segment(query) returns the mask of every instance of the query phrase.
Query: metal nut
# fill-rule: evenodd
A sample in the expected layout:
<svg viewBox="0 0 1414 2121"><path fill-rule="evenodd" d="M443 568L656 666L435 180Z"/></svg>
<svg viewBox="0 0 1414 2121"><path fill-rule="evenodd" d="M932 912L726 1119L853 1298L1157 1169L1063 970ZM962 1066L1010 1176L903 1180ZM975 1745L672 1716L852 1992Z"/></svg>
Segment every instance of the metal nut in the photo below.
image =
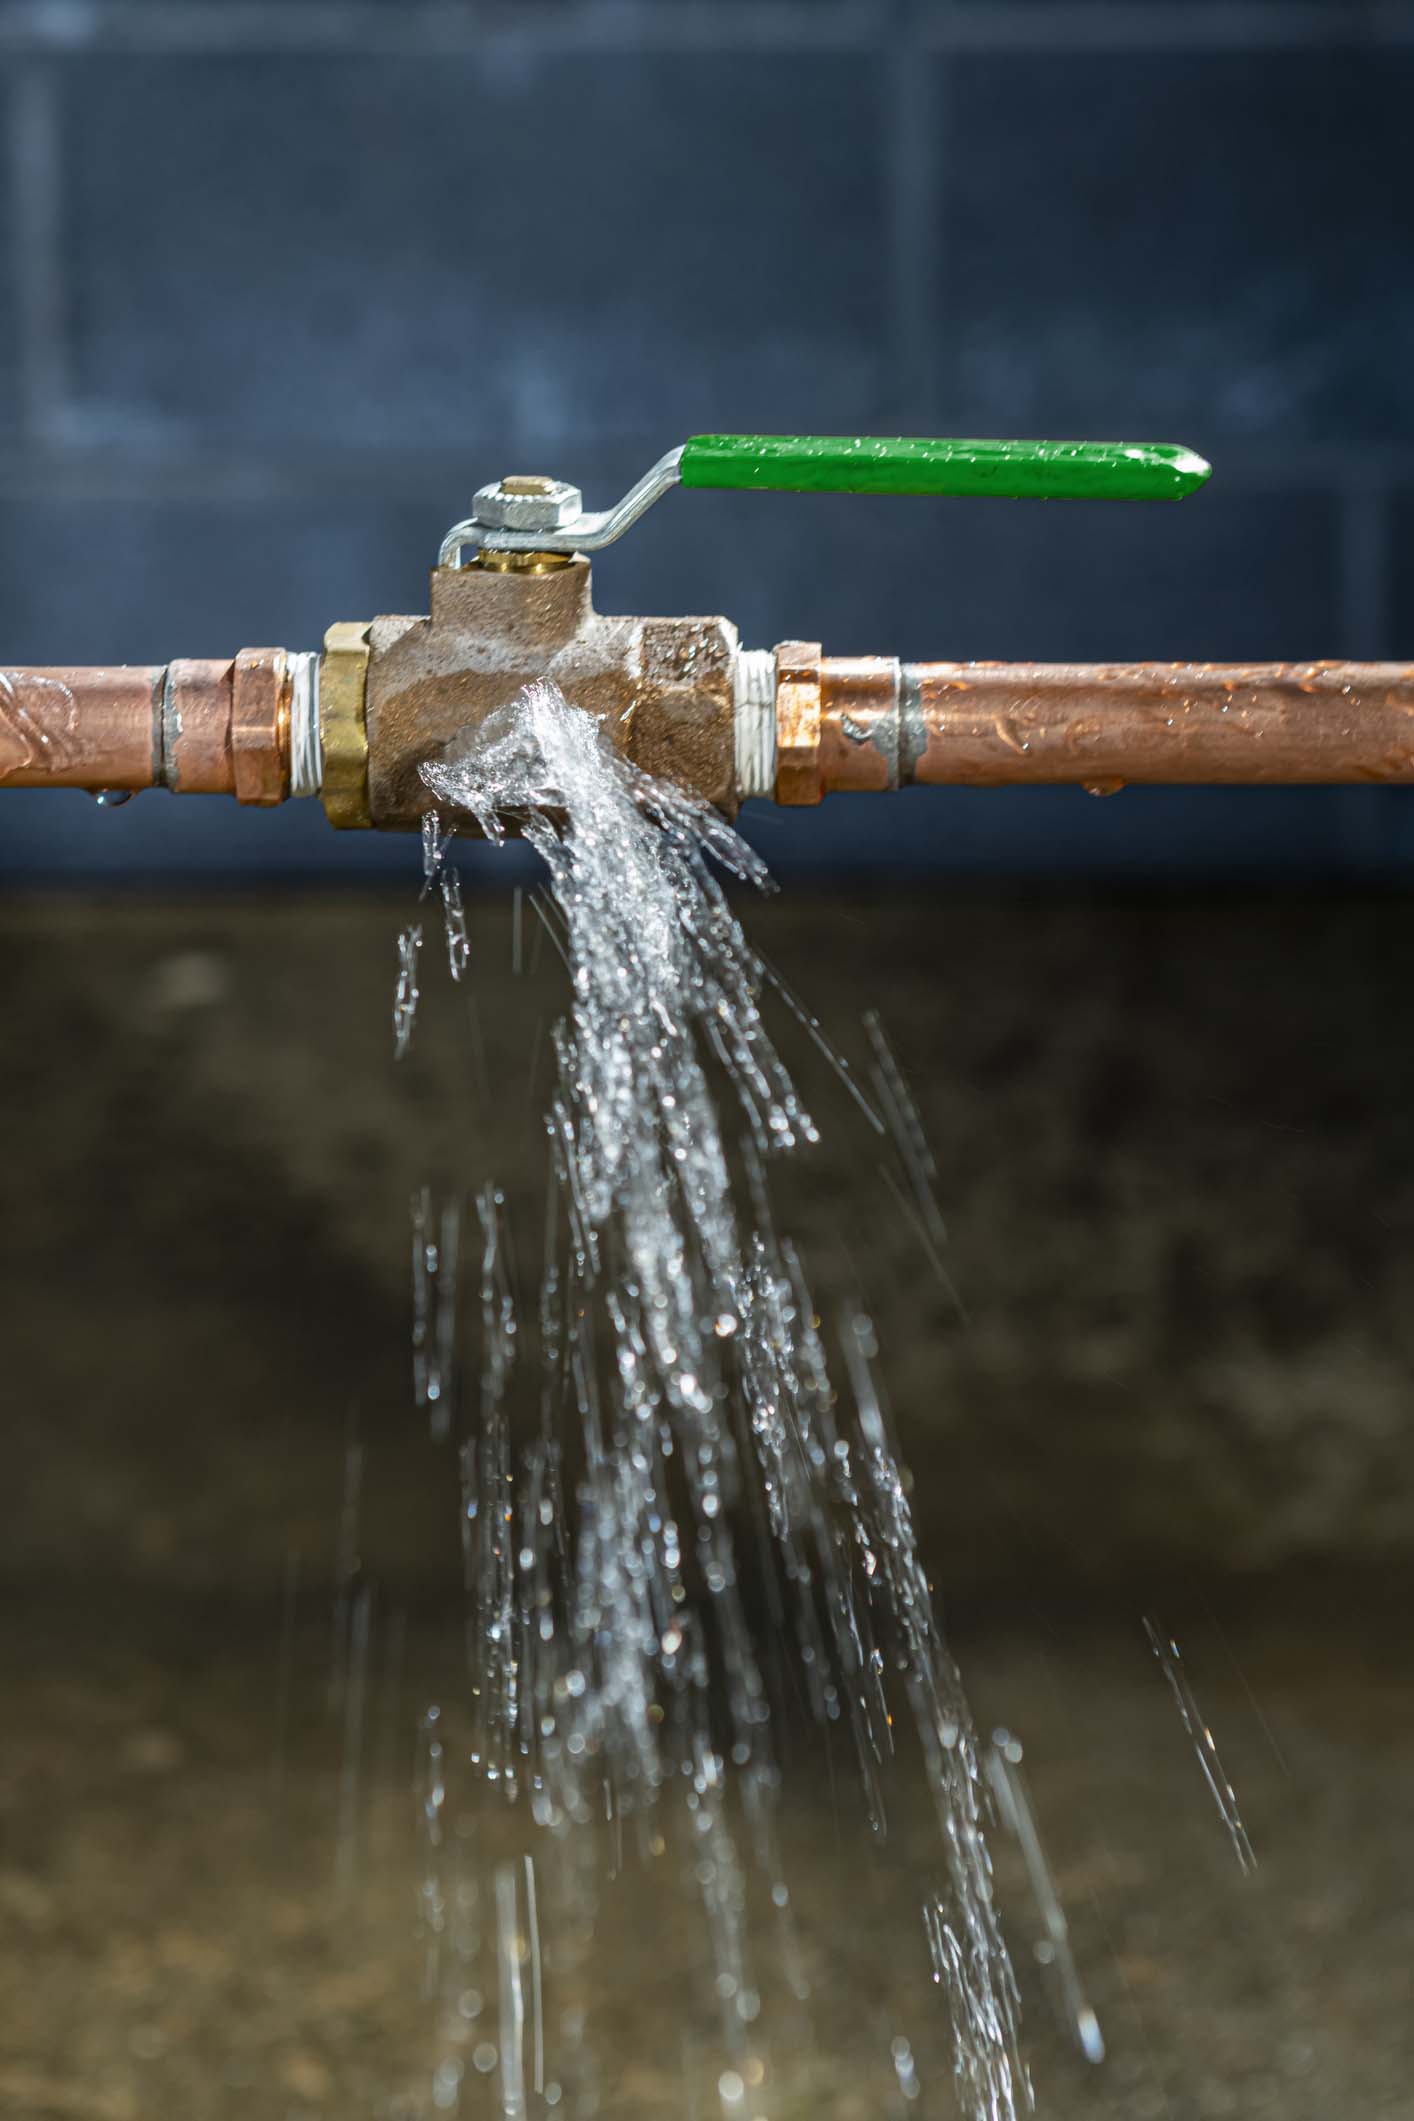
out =
<svg viewBox="0 0 1414 2121"><path fill-rule="evenodd" d="M370 826L366 716L366 687L369 658L369 625L355 622L337 622L326 631L320 682L320 728L323 760L321 796L330 823L339 829Z"/></svg>
<svg viewBox="0 0 1414 2121"><path fill-rule="evenodd" d="M472 514L477 522L489 528L528 531L560 529L576 520L584 512L581 490L563 481L534 475L516 475L479 489L474 498Z"/></svg>
<svg viewBox="0 0 1414 2121"><path fill-rule="evenodd" d="M779 644L776 651L776 801L784 806L820 803L824 792L821 771L821 643L792 641Z"/></svg>
<svg viewBox="0 0 1414 2121"><path fill-rule="evenodd" d="M240 802L270 807L283 801L289 793L290 698L291 681L288 657L282 649L242 649L235 660L232 676L230 732L235 795Z"/></svg>

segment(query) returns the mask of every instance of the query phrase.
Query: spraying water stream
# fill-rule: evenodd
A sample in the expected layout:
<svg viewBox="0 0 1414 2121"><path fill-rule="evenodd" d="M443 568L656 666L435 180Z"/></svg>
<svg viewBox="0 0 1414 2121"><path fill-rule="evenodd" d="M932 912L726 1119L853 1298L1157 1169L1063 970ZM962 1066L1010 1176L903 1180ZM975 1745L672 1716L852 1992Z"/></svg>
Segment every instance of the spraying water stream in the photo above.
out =
<svg viewBox="0 0 1414 2121"><path fill-rule="evenodd" d="M414 1230L415 1368L435 1433L447 1431L456 1248L478 1257L479 1403L465 1420L458 1453L471 1718L465 1757L480 1794L525 1822L516 1859L502 1830L489 1897L477 1874L475 1821L448 1833L449 1715L427 1706L419 1770L428 1991L442 1997L446 2037L432 2086L436 2110L459 2111L470 2070L494 2077L502 2114L599 2112L602 2048L584 2002L583 1976L614 1875L632 1862L690 1882L699 1903L716 2050L685 2067L685 2111L695 2111L700 2081L728 2116L778 2113L772 2043L811 2039L811 1989L780 1845L779 1703L767 1651L783 1641L814 1726L847 1733L857 1776L860 1832L881 1842L890 1828L885 1784L904 1731L932 1798L935 1855L916 1902L916 1953L947 1997L959 2104L970 2120L1010 2121L1030 2105L1015 1981L995 1908L983 1819L992 1794L959 1676L942 1636L880 1387L871 1323L849 1304L827 1321L770 1201L770 1164L818 1138L761 1012L771 981L730 909L721 875L766 888L760 860L713 810L629 766L551 686L535 686L423 772L440 814L469 813L495 843L514 825L545 860L551 890L545 917L570 973L570 1011L556 1029L543 1263L533 1304L523 1301L502 1195L487 1182L465 1242L454 1217L419 1199ZM926 1142L878 1024L872 1024L874 1105L848 1080L875 1127L893 1132L922 1238L935 1264L941 1239ZM452 977L469 968L461 897L435 813L424 829L427 891L441 894ZM464 2019L469 1970L484 1950L495 1957L498 2036L472 2040ZM413 1036L420 928L403 935L394 1027L400 1052ZM915 2056L902 2035L891 2044L899 2098L919 2097ZM528 1425L512 1420L512 1402L530 1384L539 1413Z"/></svg>

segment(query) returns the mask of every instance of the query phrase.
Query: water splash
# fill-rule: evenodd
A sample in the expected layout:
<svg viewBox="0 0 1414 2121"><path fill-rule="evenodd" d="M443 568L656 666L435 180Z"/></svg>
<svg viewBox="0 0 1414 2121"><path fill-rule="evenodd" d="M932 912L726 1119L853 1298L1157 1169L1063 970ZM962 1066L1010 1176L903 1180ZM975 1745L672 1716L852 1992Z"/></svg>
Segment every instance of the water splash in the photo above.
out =
<svg viewBox="0 0 1414 2121"><path fill-rule="evenodd" d="M1219 1757L1213 1736L1200 1710L1185 1671L1176 1641L1159 1627L1155 1620L1145 1615L1143 1622L1145 1633L1177 1705L1181 1721L1191 1740L1206 1782L1229 1835L1240 1869L1247 1875L1256 1870L1256 1857L1238 1807L1236 1794Z"/></svg>
<svg viewBox="0 0 1414 2121"><path fill-rule="evenodd" d="M1084 2057L1096 2065L1104 2060L1105 2048L1099 2021L1084 1992L1070 1939L1069 1926L1040 1837L1022 1767L1024 1752L1020 1741L1006 1729L996 1731L986 1758L986 1771L996 1797L998 1812L1019 1845L1044 1933L1035 1947L1039 1961L1052 1970L1065 2018Z"/></svg>
<svg viewBox="0 0 1414 2121"><path fill-rule="evenodd" d="M393 1006L393 1021L395 1058L403 1059L410 1047L420 995L419 980L419 962L423 936L421 924L415 922L409 924L398 936L398 973Z"/></svg>
<svg viewBox="0 0 1414 2121"><path fill-rule="evenodd" d="M435 812L428 812L423 821L424 899L436 886L442 902L444 934L450 975L455 982L463 980L469 963L470 949L459 871L447 858L450 843L441 836L439 820Z"/></svg>
<svg viewBox="0 0 1414 2121"><path fill-rule="evenodd" d="M434 1206L431 1188L424 1186L414 1195L412 1210L412 1353L414 1402L429 1413L430 1434L440 1442L450 1434L454 1408L458 1290L463 1218L461 1201L453 1199Z"/></svg>
<svg viewBox="0 0 1414 2121"><path fill-rule="evenodd" d="M925 1232L942 1242L926 1142L881 1033L872 1040L875 1108L810 1016L755 954L727 902L723 876L768 889L767 871L729 825L693 796L642 775L604 741L597 723L541 684L422 769L435 810L424 828L425 891L440 889L452 976L468 963L460 893L448 893L443 817L468 814L495 844L514 826L545 860L550 893L531 902L566 964L571 1005L553 1035L556 1068L545 1124L552 1179L537 1302L518 1302L505 1202L492 1183L479 1194L480 1394L459 1449L471 1759L484 1787L526 1811L539 1856L524 1878L500 1859L494 1891L501 2111L521 2115L548 2065L538 1926L533 1971L534 2060L527 2089L527 1959L532 1880L546 1937L591 1940L603 1886L625 1860L674 1865L693 1882L721 2045L712 2080L724 2112L764 2111L765 1974L782 2009L805 2010L811 1991L778 1842L780 1783L768 1665L748 1618L738 1526L756 1524L769 1635L789 1641L815 1723L848 1731L869 1830L887 1835L884 1779L898 1743L892 1694L901 1693L934 1804L940 1868L927 1934L954 2028L957 2080L969 2115L1007 2121L1029 2102L1015 1983L996 1913L983 1826L988 1787L960 1679L940 1631L878 1378L873 1328L858 1314L837 1322L849 1394L836 1390L824 1323L797 1248L778 1231L768 1189L772 1160L815 1144L819 1135L766 1026L762 997L780 990L877 1132L893 1132ZM580 2012L559 2009L554 2082L577 2111L594 2112L594 2061ZM426 1816L443 1765L429 1737L423 1771L424 1911L447 1907L445 1838ZM403 937L395 1025L405 1051L416 1014L418 929ZM422 1214L422 1347L431 1335L430 1208ZM902 2095L918 2080L908 2040L891 2050ZM511 1418L518 1395L539 1409L525 1436ZM545 1986L574 1994L563 1951Z"/></svg>

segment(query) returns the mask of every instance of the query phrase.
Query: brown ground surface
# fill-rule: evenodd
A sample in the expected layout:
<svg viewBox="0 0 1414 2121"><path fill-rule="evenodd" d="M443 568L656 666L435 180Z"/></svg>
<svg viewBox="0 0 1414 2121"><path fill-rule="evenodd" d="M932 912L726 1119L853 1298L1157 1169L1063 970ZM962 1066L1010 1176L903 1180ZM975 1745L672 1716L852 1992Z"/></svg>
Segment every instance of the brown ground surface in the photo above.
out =
<svg viewBox="0 0 1414 2121"><path fill-rule="evenodd" d="M934 1136L965 1322L887 1206L867 1136L824 1069L801 1048L827 1147L781 1187L825 1290L861 1283L875 1314L928 1543L980 1715L1023 1734L1034 1797L1112 2055L1097 2073L1071 2057L1026 1975L1041 2111L1059 2116L1414 2115L1414 1706L1406 1625L1414 1541L1411 1075L1414 1047L1404 903L796 897L753 909L753 934L852 1056L861 1008L879 1005ZM536 1109L558 989L552 956L513 979L506 906L475 903L471 994L434 993L411 1064L392 1069L387 1009L400 900L11 901L0 913L5 1488L0 1523L0 2111L45 2121L428 2115L441 2038L420 1998L408 1773L414 1710L449 1684L455 1551L447 1476L407 1403L406 1201L423 1178L501 1176L529 1230ZM772 2080L780 2113L847 2118L890 2112L892 2030L932 2053L910 1905L927 1838L906 1802L876 1885L856 1886L849 1810L823 1759L804 1749L790 1778L791 1869L818 1988L819 2021ZM695 1925L625 1878L595 1998L616 2058L605 2114L675 2116ZM344 1738L327 1705L333 1552L350 1422L366 1450L361 1561L379 1596L353 1829ZM1259 1851L1258 1875L1243 1881L1137 1622L1155 1602L1179 1633ZM1007 1857L1003 1906L1023 1957L1035 1922ZM951 2113L941 2064L929 2064L915 2113ZM469 2074L462 2111L492 2111L492 2083Z"/></svg>
<svg viewBox="0 0 1414 2121"><path fill-rule="evenodd" d="M279 1618L127 1596L96 1605L34 1607L7 1632L0 1759L0 2112L37 2121L244 2121L434 2117L433 2072L450 2053L467 2062L463 2114L500 2111L470 2062L476 2044L496 2038L494 1984L484 1954L467 1967L486 2005L452 2040L424 1992L407 1734L415 1704L441 1689L455 1651L434 1628L413 1625L399 1670L375 1653L352 1860L340 1861L342 1737L327 1704L328 1634L315 1617L299 1634L288 1713L279 1707ZM1273 2121L1409 2116L1414 2024L1408 2005L1414 1935L1414 1721L1406 1630L1369 1614L1226 1614L1221 1634L1203 1611L1179 1616L1191 1674L1221 1745L1259 1860L1243 1878L1134 1617L1082 1623L1038 1611L1018 1625L962 1629L959 1644L979 1714L1025 1733L1030 1789L1109 2058L1093 2069L1071 2051L1030 1954L1039 1929L1012 1850L999 1844L1002 1909L1019 1963L1039 2112L1066 2121L1271 2115ZM847 1768L800 1749L788 1762L786 1858L815 1999L799 2034L776 2035L768 2112L790 2121L953 2115L942 2007L928 1980L917 1910L936 1840L915 1805L901 1804L883 1855L866 1858ZM659 2121L690 2113L679 2076L685 2030L713 2053L700 1923L690 1895L630 1867L611 1887L586 1994L600 2050L604 2115ZM910 2037L923 2081L916 2106L891 2097L890 2040ZM494 1807L475 1851L481 1876L518 1848ZM552 1946L546 1977L549 2071L563 2066Z"/></svg>

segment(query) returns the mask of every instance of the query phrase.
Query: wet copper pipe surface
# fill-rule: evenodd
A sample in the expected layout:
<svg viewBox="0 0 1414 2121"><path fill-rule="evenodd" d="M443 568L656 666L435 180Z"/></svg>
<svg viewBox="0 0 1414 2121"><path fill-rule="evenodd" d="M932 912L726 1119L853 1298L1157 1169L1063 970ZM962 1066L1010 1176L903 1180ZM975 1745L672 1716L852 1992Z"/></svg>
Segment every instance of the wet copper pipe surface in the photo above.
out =
<svg viewBox="0 0 1414 2121"><path fill-rule="evenodd" d="M0 788L67 787L128 792L158 785L182 793L228 793L249 804L280 802L290 791L290 671L284 650L243 650L235 660L177 660L165 666L35 667L0 669Z"/></svg>
<svg viewBox="0 0 1414 2121"><path fill-rule="evenodd" d="M886 791L901 786L900 736L901 664L894 658L827 658L820 665L820 781L822 790Z"/></svg>
<svg viewBox="0 0 1414 2121"><path fill-rule="evenodd" d="M134 790L151 785L161 761L160 725L157 718L163 672L159 666L109 668L29 668L0 670L0 787L78 786L95 789Z"/></svg>
<svg viewBox="0 0 1414 2121"><path fill-rule="evenodd" d="M793 776L808 802L829 791L897 788L909 784L1077 783L1107 793L1127 783L1317 784L1414 781L1414 666L1389 663L1058 665L967 663L896 664L888 659L823 659L820 667L820 744L813 776L797 756Z"/></svg>

